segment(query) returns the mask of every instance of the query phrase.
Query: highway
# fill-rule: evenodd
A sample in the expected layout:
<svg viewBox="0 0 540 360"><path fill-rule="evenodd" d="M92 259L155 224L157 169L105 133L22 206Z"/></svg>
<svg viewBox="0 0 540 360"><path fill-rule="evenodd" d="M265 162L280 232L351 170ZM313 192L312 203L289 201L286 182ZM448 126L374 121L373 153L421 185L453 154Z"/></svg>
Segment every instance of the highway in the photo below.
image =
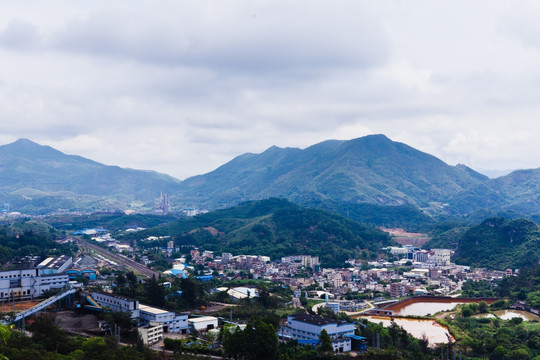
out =
<svg viewBox="0 0 540 360"><path fill-rule="evenodd" d="M88 242L82 239L77 239L77 242L82 252L90 254L92 252L93 252L113 261L121 267L131 270L135 273L148 278L156 277L156 280L161 275L157 272L150 269L143 264L139 263L120 254L112 252L97 245Z"/></svg>

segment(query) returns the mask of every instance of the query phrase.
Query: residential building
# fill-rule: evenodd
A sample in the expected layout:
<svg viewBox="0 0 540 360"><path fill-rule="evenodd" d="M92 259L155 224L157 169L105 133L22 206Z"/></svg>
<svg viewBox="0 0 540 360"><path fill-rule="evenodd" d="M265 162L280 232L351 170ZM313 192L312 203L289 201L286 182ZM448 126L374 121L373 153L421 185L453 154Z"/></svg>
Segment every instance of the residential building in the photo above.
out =
<svg viewBox="0 0 540 360"><path fill-rule="evenodd" d="M438 266L446 266L450 265L451 250L447 249L434 249L434 252L435 260Z"/></svg>

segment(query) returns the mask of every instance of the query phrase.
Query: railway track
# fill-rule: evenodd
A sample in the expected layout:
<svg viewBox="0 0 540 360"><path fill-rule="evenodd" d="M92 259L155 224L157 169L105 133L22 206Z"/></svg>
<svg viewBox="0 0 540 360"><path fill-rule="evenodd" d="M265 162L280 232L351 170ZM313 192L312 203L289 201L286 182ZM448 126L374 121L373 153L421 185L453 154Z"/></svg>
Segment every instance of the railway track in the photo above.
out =
<svg viewBox="0 0 540 360"><path fill-rule="evenodd" d="M146 266L128 258L122 255L112 252L97 245L88 242L82 239L78 239L77 242L83 253L84 252L89 253L92 251L102 256L111 260L116 263L121 267L131 270L135 273L137 273L147 278L151 278L154 277L159 278L160 274L155 271L150 269Z"/></svg>

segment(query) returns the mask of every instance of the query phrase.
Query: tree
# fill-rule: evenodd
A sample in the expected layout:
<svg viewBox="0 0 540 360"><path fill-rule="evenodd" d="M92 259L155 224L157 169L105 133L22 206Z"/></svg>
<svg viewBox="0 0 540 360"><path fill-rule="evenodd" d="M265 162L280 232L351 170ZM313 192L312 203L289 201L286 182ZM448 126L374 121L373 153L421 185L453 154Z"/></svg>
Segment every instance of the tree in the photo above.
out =
<svg viewBox="0 0 540 360"><path fill-rule="evenodd" d="M320 334L319 337L319 346L317 347L317 351L321 353L333 352L333 347L331 338L326 329L323 329Z"/></svg>
<svg viewBox="0 0 540 360"><path fill-rule="evenodd" d="M0 341L6 344L9 339L11 335L11 331L9 327L6 325L0 325ZM8 358L4 355L0 353L0 360L7 360Z"/></svg>

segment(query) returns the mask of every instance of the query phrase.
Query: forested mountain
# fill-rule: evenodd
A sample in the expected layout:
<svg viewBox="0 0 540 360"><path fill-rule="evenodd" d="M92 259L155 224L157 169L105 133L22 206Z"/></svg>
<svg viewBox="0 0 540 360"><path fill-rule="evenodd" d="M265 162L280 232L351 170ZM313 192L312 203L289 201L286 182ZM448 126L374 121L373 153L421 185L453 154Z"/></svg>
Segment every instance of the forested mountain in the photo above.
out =
<svg viewBox="0 0 540 360"><path fill-rule="evenodd" d="M297 149L272 147L260 154L244 154L208 174L193 177L182 182L180 194L184 201L207 207L220 207L251 199L262 199L270 197L285 197L300 204L305 204L328 200L344 203L368 203L382 205L394 205L411 204L421 207L430 207L434 202L443 203L456 194L473 185L485 182L488 178L462 165L450 166L435 157L417 150L407 145L392 141L383 135L373 135L347 141L330 140L314 145L303 150Z"/></svg>
<svg viewBox="0 0 540 360"><path fill-rule="evenodd" d="M458 244L458 250L453 259L456 263L498 269L530 267L540 261L540 229L534 222L523 219L511 220L501 218L488 218L479 225L471 228L464 234Z"/></svg>
<svg viewBox="0 0 540 360"><path fill-rule="evenodd" d="M48 146L39 145L27 139L21 139L11 144L0 146L0 201L10 203L12 209L23 212L36 213L44 213L60 209L93 211L100 210L124 209L129 206L152 207L159 198L161 191L174 192L179 181L167 175L146 171L127 169L102 164L77 156L67 155Z"/></svg>
<svg viewBox="0 0 540 360"><path fill-rule="evenodd" d="M323 266L341 266L349 258L366 258L375 257L380 248L393 243L387 234L377 229L330 212L300 207L286 200L273 198L266 200L246 202L232 208L220 210L190 218L182 219L175 223L152 229L151 234L169 235L173 237L176 245L193 245L218 252L230 252L236 254L265 255L277 260L283 256L304 254L319 256ZM129 235L135 237L146 237L147 233L142 232Z"/></svg>
<svg viewBox="0 0 540 360"><path fill-rule="evenodd" d="M490 179L463 165L451 166L433 156L417 150L405 144L393 141L382 135L374 135L346 141L328 140L304 149L272 147L260 154L247 154L241 155L211 172L181 181L167 175L104 165L78 156L67 155L48 146L42 146L25 139L0 147L0 204L9 202L12 210L29 213L47 213L58 209L90 211L134 209L152 209L158 200L160 192L169 193L173 209L195 208L212 210L229 207L245 201L281 197L304 206L328 210L376 225L392 226L427 225L437 219L455 216L479 220L492 216L504 215L515 218L524 215L535 220L540 219L540 170L520 170L496 179Z"/></svg>
<svg viewBox="0 0 540 360"><path fill-rule="evenodd" d="M450 200L451 207L457 209L462 213L468 213L480 208L489 209L492 211L511 211L523 214L535 215L540 213L540 169L532 169L528 170L517 170L505 176L487 181L481 184L477 184L462 192Z"/></svg>

